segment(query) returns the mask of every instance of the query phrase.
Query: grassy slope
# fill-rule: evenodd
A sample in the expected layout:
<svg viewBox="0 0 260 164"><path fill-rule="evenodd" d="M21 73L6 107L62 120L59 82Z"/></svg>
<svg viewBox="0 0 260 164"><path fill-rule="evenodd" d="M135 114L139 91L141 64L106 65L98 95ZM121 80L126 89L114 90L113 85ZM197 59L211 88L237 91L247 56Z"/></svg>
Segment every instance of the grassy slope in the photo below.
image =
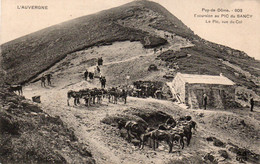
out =
<svg viewBox="0 0 260 164"><path fill-rule="evenodd" d="M218 48L206 45L200 42L195 42L194 40L195 47L181 49L181 51L166 55L162 54L158 56L161 59L170 63L177 63L180 68L180 72L184 73L199 74L203 74L218 75L222 73L237 84L240 85L245 86L250 89L252 89L260 94L259 85L251 80L252 79L247 78L233 68L229 67L222 63L219 59L226 61L230 61L229 62L238 66L242 69L249 72L252 76L259 77L260 71L256 69L260 69L260 62L251 58L247 56L238 56L230 55ZM181 57L188 54L192 55L189 57ZM239 75L239 78L235 74L236 71Z"/></svg>
<svg viewBox="0 0 260 164"><path fill-rule="evenodd" d="M122 19L131 15L133 13L127 11L131 8L135 9L144 6L143 2L133 2L120 7L104 11L91 15L82 17L57 25L53 26L4 44L2 45L3 67L8 72L7 81L16 83L25 81L29 79L33 76L53 65L55 63L63 58L69 53L95 45L105 43L110 43L116 41L132 40L140 41L146 47L144 39L145 36L150 36L151 46L161 45L167 42L163 39L148 35L148 33L143 31L130 28L123 27L116 23L116 19Z"/></svg>
<svg viewBox="0 0 260 164"><path fill-rule="evenodd" d="M42 111L42 109L37 105L21 97L7 91L7 89L1 87L0 94L0 106L4 106L0 110L0 163L72 163L76 163L84 161L87 163L94 163L91 153L88 150L87 145L79 142L73 131L66 126L59 117L54 117Z"/></svg>

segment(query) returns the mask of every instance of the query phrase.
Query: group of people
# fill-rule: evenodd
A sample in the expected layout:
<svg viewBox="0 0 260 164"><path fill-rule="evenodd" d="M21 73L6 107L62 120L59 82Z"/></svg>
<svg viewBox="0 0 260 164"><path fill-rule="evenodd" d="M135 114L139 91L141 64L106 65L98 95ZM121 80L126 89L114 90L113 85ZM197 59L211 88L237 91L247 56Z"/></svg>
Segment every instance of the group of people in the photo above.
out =
<svg viewBox="0 0 260 164"><path fill-rule="evenodd" d="M101 71L99 67L97 66L95 69L95 73L91 72L89 72L86 68L86 71L84 73L84 78L87 82L88 78L90 79L94 79L95 76L101 77L99 76Z"/></svg>
<svg viewBox="0 0 260 164"><path fill-rule="evenodd" d="M51 81L52 75L53 74L49 73L45 75L42 75L41 79L40 77L41 83L41 87L46 87L46 85L45 81L47 80L47 85L51 86Z"/></svg>
<svg viewBox="0 0 260 164"><path fill-rule="evenodd" d="M98 58L97 64L98 64L95 69L94 74L93 72L89 72L86 68L86 71L84 73L84 78L87 82L88 78L91 80L95 78L96 77L98 77L100 81L101 85L101 88L105 88L106 86L106 78L103 76L101 76L101 71L99 67L101 65L103 65L103 60L101 56L100 58Z"/></svg>
<svg viewBox="0 0 260 164"><path fill-rule="evenodd" d="M84 72L84 78L87 82L88 78L90 79L93 79L94 77L94 73L90 72L87 70Z"/></svg>

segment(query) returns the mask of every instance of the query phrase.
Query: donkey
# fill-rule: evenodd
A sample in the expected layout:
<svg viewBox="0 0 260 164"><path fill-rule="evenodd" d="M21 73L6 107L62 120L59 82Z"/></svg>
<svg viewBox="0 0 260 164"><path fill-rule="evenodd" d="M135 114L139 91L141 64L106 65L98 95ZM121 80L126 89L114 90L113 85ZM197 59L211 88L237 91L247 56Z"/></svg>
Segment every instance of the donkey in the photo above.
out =
<svg viewBox="0 0 260 164"><path fill-rule="evenodd" d="M74 105L77 106L77 104L81 104L80 103L79 99L81 98L81 92L73 91L71 90L67 92L67 102L68 106L70 106L69 101L71 98L74 98Z"/></svg>
<svg viewBox="0 0 260 164"><path fill-rule="evenodd" d="M169 148L169 153L173 152L172 151L172 147L173 147L172 141L173 139L172 134L167 131L155 129L155 130L145 133L147 134L142 135L142 147L141 145L142 149L144 146L144 142L148 139L146 138L151 138L153 141L153 149L155 150L157 146L158 148L159 141L164 141L168 144Z"/></svg>
<svg viewBox="0 0 260 164"><path fill-rule="evenodd" d="M23 95L22 86L23 85L10 85L9 91L10 90L12 92L13 92L17 91L19 95Z"/></svg>
<svg viewBox="0 0 260 164"><path fill-rule="evenodd" d="M131 135L135 137L136 139L140 141L139 143L139 147L141 147L142 139L141 140L141 135L145 133L146 128L135 121L127 121L125 125L125 127L127 131L128 142L131 142Z"/></svg>

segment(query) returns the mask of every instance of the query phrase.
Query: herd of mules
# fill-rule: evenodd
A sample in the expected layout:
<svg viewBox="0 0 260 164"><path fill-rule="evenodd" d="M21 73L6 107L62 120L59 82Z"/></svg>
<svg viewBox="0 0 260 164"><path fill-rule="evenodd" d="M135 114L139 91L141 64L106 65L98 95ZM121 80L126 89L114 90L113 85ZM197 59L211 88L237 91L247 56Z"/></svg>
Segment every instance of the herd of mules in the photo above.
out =
<svg viewBox="0 0 260 164"><path fill-rule="evenodd" d="M85 101L85 105L88 106L89 106L96 103L100 104L104 98L108 98L109 102L116 104L118 103L118 99L122 99L126 105L127 95L127 91L124 89L119 88L115 87L113 87L109 89L102 88L102 89L97 88L89 89L90 88L79 90L81 91L73 91L71 90L67 92L67 103L69 107L69 101L72 97L74 100L74 104L76 107L79 103L80 105L80 99L84 99ZM9 86L9 91L13 92L17 92L19 95L23 95L23 89L22 85L18 84L19 85L12 85L8 83L5 84Z"/></svg>
<svg viewBox="0 0 260 164"><path fill-rule="evenodd" d="M139 141L139 148L143 149L146 142L150 147L152 146L154 150L159 147L159 142L164 141L168 144L169 148L169 153L171 153L174 144L178 144L179 148L184 148L184 141L186 141L187 145L188 146L189 146L192 136L192 129L196 130L196 122L195 122L191 120L191 116L186 116L179 118L178 122L177 120L176 122L173 118L168 119L165 123L160 125L156 128L148 128L135 121L127 121L124 126L122 126L122 123L119 123L119 130L123 127L127 130L127 138L130 143L132 138L134 138Z"/></svg>
<svg viewBox="0 0 260 164"><path fill-rule="evenodd" d="M70 105L70 103L69 102L72 97L74 100L74 104L76 107L79 103L80 105L80 99L84 99L85 103L86 106L90 106L92 104L101 104L102 100L102 99L107 98L109 102L116 104L118 103L118 99L122 99L126 105L127 97L127 91L124 89L119 88L115 87L114 87L107 89L103 88L101 89L97 88L89 89L89 88L76 91L71 90L67 92L67 103L69 107Z"/></svg>
<svg viewBox="0 0 260 164"><path fill-rule="evenodd" d="M127 138L130 143L132 138L136 138L139 142L139 146L142 150L147 141L150 147L151 143L154 150L159 146L159 142L164 141L168 144L169 148L169 153L171 153L174 143L179 145L180 148L184 149L184 141L185 139L188 147L192 136L192 129L196 130L196 122L192 121L191 116L185 116L176 121L172 118L167 120L164 124L159 125L158 128L148 128L143 126L135 121L127 121L125 124L119 123L119 130L123 127L127 130ZM89 89L91 88L84 89L77 91L73 91L71 90L67 92L67 105L70 106L69 102L72 97L74 100L74 105L76 106L80 103L80 99L84 99L86 107L92 104L101 104L103 98L107 98L109 102L117 104L118 99L122 99L126 105L127 97L127 91L122 88L113 87L108 89L103 88L101 89L97 88ZM22 85L14 85L6 84L9 85L9 90L13 92L18 92L19 96L23 94Z"/></svg>

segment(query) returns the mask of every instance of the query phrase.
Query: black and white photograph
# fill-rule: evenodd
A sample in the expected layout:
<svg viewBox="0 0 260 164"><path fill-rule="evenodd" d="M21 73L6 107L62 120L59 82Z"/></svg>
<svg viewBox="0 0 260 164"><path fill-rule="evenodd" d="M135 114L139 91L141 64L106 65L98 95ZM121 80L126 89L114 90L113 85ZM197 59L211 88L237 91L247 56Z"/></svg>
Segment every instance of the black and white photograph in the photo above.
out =
<svg viewBox="0 0 260 164"><path fill-rule="evenodd" d="M255 0L2 0L0 14L0 157L0 164L46 164L50 163L87 164L237 164L241 163L252 164L260 164L260 0Z"/></svg>

